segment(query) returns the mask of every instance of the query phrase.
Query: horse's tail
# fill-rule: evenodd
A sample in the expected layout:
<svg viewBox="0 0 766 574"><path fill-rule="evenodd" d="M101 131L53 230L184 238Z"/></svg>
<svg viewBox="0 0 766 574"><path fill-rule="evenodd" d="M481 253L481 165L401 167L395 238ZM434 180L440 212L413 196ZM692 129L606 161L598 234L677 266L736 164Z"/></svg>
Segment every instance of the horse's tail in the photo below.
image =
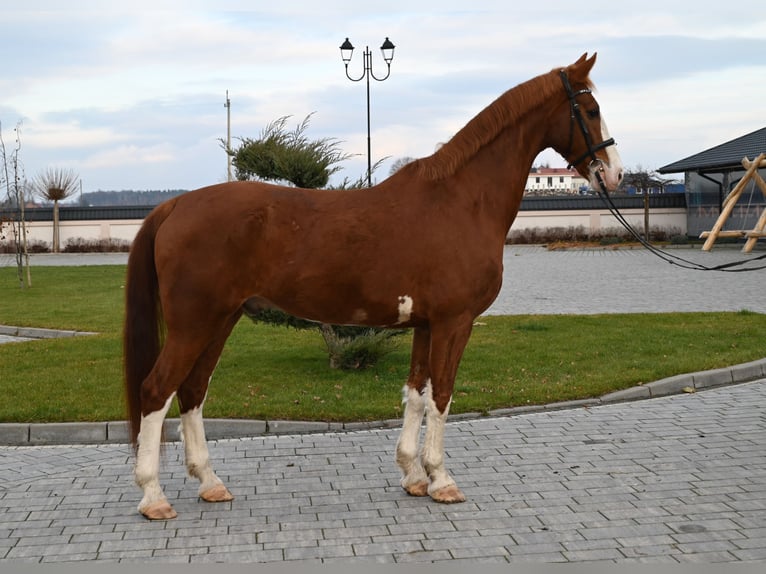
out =
<svg viewBox="0 0 766 574"><path fill-rule="evenodd" d="M175 200L170 200L158 206L146 217L132 244L128 261L125 291L125 312L123 334L123 357L124 378L131 442L136 446L142 417L141 398L141 385L152 369L162 347L163 323L154 253L156 233L175 205Z"/></svg>

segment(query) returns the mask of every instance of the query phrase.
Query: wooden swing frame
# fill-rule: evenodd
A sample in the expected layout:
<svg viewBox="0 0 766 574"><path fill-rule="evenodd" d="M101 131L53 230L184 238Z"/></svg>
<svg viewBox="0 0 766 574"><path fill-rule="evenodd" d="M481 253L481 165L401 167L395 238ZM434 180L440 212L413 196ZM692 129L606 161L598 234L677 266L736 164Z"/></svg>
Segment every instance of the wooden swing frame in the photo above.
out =
<svg viewBox="0 0 766 574"><path fill-rule="evenodd" d="M742 158L742 165L747 170L743 177L732 190L723 202L722 210L712 230L701 233L700 238L707 238L701 250L706 251L711 250L716 240L720 237L748 238L741 252L747 253L751 252L759 238L766 237L766 207L762 212L753 230L723 230L724 225L749 182L754 181L760 188L762 192L766 197L766 183L758 172L759 168L766 168L766 153L761 153L753 162L746 157Z"/></svg>

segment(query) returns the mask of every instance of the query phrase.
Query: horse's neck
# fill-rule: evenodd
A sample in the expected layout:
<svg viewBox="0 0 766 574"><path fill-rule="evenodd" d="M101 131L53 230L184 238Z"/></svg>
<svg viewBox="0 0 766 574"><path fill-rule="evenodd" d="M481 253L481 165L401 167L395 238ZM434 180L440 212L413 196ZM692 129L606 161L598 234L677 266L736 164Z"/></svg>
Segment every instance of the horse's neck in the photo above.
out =
<svg viewBox="0 0 766 574"><path fill-rule="evenodd" d="M506 235L519 209L527 178L535 158L545 148L542 144L544 127L533 113L528 118L504 130L493 140L481 148L463 167L463 178L471 182L470 193L475 194L474 201L478 200L485 204L485 209L494 214L499 230Z"/></svg>

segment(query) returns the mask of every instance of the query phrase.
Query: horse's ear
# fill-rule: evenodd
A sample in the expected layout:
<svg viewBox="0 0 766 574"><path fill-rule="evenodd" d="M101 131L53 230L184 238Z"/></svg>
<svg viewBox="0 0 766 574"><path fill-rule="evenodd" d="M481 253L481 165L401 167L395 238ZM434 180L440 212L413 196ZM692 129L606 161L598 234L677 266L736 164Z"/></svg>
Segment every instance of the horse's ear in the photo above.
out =
<svg viewBox="0 0 766 574"><path fill-rule="evenodd" d="M585 81L587 78L596 61L597 53L595 53L589 58L587 57L587 53L584 53L576 62L569 66L570 74L573 80Z"/></svg>

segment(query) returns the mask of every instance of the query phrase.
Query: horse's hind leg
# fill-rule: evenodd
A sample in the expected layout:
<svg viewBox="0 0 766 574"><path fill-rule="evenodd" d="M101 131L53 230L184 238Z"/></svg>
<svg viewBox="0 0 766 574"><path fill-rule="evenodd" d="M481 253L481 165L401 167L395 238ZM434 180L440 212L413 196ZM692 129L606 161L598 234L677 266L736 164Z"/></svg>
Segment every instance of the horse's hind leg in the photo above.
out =
<svg viewBox="0 0 766 574"><path fill-rule="evenodd" d="M203 408L209 384L225 343L241 314L237 313L228 322L217 337L213 339L208 347L200 357L189 375L178 390L182 436L184 444L186 464L189 475L200 480L199 495L203 500L210 502L220 502L233 500L233 496L215 473L210 462L202 415Z"/></svg>
<svg viewBox="0 0 766 574"><path fill-rule="evenodd" d="M429 365L430 331L426 328L415 328L413 336L411 367L407 383L403 390L403 401L405 405L402 430L396 446L396 461L402 472L401 486L412 496L424 496L428 494L429 479L420 461L419 443L422 421L426 405L423 393L429 374Z"/></svg>
<svg viewBox="0 0 766 574"><path fill-rule="evenodd" d="M138 507L139 512L150 520L160 520L176 518L176 513L165 497L159 481L159 464L162 429L165 417L175 395L173 391L159 409L142 416L138 438L138 443L134 473L135 482L143 490L143 497Z"/></svg>
<svg viewBox="0 0 766 574"><path fill-rule="evenodd" d="M142 413L134 473L136 482L143 492L143 497L138 508L139 512L149 519L158 520L175 518L176 514L164 495L159 480L160 450L163 422L178 388L199 356L206 340L184 340L170 333L150 374L142 384L141 395Z"/></svg>

